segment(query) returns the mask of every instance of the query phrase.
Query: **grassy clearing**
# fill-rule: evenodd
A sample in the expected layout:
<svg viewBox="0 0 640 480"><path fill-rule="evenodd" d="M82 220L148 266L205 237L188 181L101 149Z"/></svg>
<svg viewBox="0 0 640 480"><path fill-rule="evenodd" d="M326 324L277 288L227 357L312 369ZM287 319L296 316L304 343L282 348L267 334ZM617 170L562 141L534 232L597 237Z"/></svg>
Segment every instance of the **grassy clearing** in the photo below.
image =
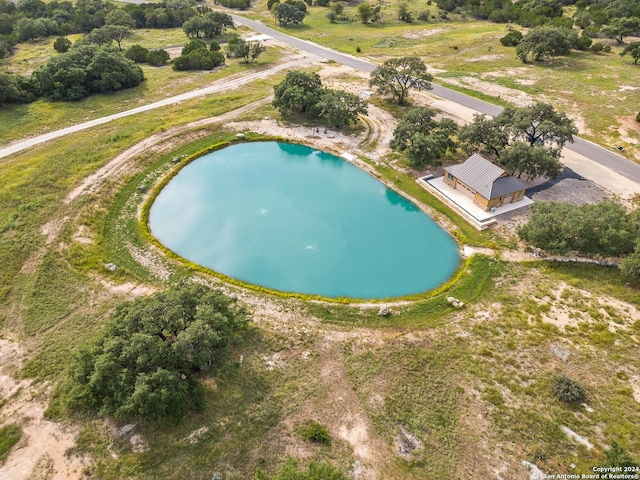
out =
<svg viewBox="0 0 640 480"><path fill-rule="evenodd" d="M513 287L498 297L502 311L492 313L490 321L475 324L472 333L479 346L476 350L472 371L475 376L500 391L503 399L494 403L493 421L506 438L518 438L523 445L528 445L526 451L530 461L547 466L548 471L565 471L568 460L565 454L576 448L559 427L563 425L588 438L595 445L608 445L614 440L620 442L632 451L637 452L640 445L632 432L632 425L639 420L637 406L631 394L627 375L616 375L633 364L638 342L623 330L611 331L602 317L591 318L588 313L598 302L597 297L572 297L565 306L579 313L579 328L559 328L542 320L541 315L548 311L537 302L520 302L515 295L520 288ZM586 388L589 408L564 404L553 397L551 391L551 377L559 372L579 381ZM532 276L530 281L551 286L557 285L558 273L552 269L544 268L536 270L523 266L518 268L518 276L525 275L524 288L528 283L525 277ZM590 450L579 448L576 473L588 473L591 466L602 460L602 449ZM618 280L610 275L606 269L600 268L599 282L601 288L610 295L616 292ZM560 301L554 292L544 292L546 298L549 294L552 305ZM603 343L602 334L609 338ZM598 425L606 426L603 432Z"/></svg>
<svg viewBox="0 0 640 480"><path fill-rule="evenodd" d="M369 406L368 411L379 434L390 441L397 434L401 427L422 441L424 448L414 452L412 462L398 462L403 478L416 479L449 477L455 479L462 460L460 455L461 439L464 434L457 419L460 413L459 398L462 392L456 375L459 370L457 358L460 352L447 341L425 348L407 343L399 345L387 346L362 353L349 355L345 363L355 390L361 398L363 405ZM382 397L377 403L370 399Z"/></svg>

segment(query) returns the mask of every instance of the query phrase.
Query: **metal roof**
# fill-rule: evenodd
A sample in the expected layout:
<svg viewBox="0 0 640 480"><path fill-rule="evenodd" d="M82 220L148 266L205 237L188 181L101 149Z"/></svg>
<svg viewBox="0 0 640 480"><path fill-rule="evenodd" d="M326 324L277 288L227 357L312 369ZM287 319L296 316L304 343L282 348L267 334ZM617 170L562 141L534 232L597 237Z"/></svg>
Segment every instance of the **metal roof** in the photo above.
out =
<svg viewBox="0 0 640 480"><path fill-rule="evenodd" d="M506 172L501 168L487 160L479 154L475 153L461 164L445 167L445 170L473 189L485 198L492 199L513 193L526 188L525 184L519 180L511 176L503 176Z"/></svg>
<svg viewBox="0 0 640 480"><path fill-rule="evenodd" d="M512 176L505 176L497 179L493 184L490 197L485 197L491 199L502 197L525 189L528 186L518 179Z"/></svg>

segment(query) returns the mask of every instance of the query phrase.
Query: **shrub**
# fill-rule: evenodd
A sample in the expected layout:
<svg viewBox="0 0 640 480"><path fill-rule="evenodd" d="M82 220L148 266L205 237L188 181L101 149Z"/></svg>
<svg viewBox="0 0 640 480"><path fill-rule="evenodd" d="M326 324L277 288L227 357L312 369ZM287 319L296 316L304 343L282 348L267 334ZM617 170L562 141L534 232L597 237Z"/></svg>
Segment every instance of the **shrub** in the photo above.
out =
<svg viewBox="0 0 640 480"><path fill-rule="evenodd" d="M576 381L564 375L554 376L552 383L552 391L554 396L560 400L567 403L580 402L586 400L586 395L581 385Z"/></svg>
<svg viewBox="0 0 640 480"><path fill-rule="evenodd" d="M325 426L315 421L310 421L304 428L302 432L302 436L306 439L318 443L329 443L329 434Z"/></svg>
<svg viewBox="0 0 640 480"><path fill-rule="evenodd" d="M58 37L54 42L53 47L55 51L59 53L63 53L68 51L72 44L70 40L65 37Z"/></svg>
<svg viewBox="0 0 640 480"><path fill-rule="evenodd" d="M187 70L211 70L215 67L224 64L225 58L222 52L217 51L211 52L205 47L183 55L175 59L173 63L173 69L178 71Z"/></svg>
<svg viewBox="0 0 640 480"><path fill-rule="evenodd" d="M212 52L216 51L220 51L221 49L220 45L217 41L213 40L210 42L209 49Z"/></svg>
<svg viewBox="0 0 640 480"><path fill-rule="evenodd" d="M499 40L503 46L517 46L520 42L522 40L523 36L521 32L517 30L513 30L509 32Z"/></svg>
<svg viewBox="0 0 640 480"><path fill-rule="evenodd" d="M421 21L428 22L430 17L430 10L424 10L419 13L418 18Z"/></svg>
<svg viewBox="0 0 640 480"><path fill-rule="evenodd" d="M181 53L182 56L185 56L192 52L196 50L203 49L201 48L207 49L205 42L199 39L195 39L191 40L186 44L184 46Z"/></svg>
<svg viewBox="0 0 640 480"><path fill-rule="evenodd" d="M347 476L334 466L327 462L317 462L312 460L308 465L306 470L299 470L297 462L290 457L274 475L270 475L266 472L262 470L258 470L254 476L254 480L342 480L349 480Z"/></svg>
<svg viewBox="0 0 640 480"><path fill-rule="evenodd" d="M151 51L147 54L146 59L147 63L153 66L161 66L165 64L169 59L170 57L167 51L161 49Z"/></svg>
<svg viewBox="0 0 640 480"><path fill-rule="evenodd" d="M640 112L639 112L636 117L636 121L640 123Z"/></svg>
<svg viewBox="0 0 640 480"><path fill-rule="evenodd" d="M144 63L147 61L147 57L149 53L148 49L137 44L130 47L125 53L125 57L137 63Z"/></svg>
<svg viewBox="0 0 640 480"><path fill-rule="evenodd" d="M614 439L611 444L609 449L604 453L607 458L607 462L601 466L605 467L629 467L631 468L640 466L640 464L633 459Z"/></svg>

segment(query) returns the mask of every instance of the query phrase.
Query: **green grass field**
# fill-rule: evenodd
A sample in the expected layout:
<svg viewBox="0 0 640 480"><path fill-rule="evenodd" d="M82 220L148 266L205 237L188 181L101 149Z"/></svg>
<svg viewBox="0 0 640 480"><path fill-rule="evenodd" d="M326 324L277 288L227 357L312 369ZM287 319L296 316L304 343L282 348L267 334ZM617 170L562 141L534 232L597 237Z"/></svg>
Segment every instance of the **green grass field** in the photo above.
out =
<svg viewBox="0 0 640 480"><path fill-rule="evenodd" d="M378 305L347 305L287 298L232 286L158 254L139 227L139 212L144 200L140 187L150 188L173 169L172 157L192 154L218 142L233 140L236 134L222 125L183 128L188 122L226 113L269 95L283 73L223 94L190 101L96 127L0 160L0 338L21 343L25 351L23 362L14 364L16 375L44 384L61 380L76 348L98 336L114 306L132 297L133 288L162 289L175 279L194 278L220 285L247 302L254 313L254 325L230 354L231 363L205 379L207 405L203 413L189 415L182 425L137 426L147 450L136 452L127 436L117 436L103 419L69 415L64 405L64 392L55 392L47 416L76 426L80 432L71 454L89 455L87 474L100 479L211 479L217 471L227 479L250 479L258 468L273 472L291 455L304 464L313 459L329 461L345 472L395 479L476 478L525 478L524 459L549 473L590 473L593 466L605 462L605 449L615 440L636 459L640 458L639 416L633 383L640 375L637 359L640 333L640 292L627 286L614 269L589 265L506 261L479 255L465 264L456 283L411 302L391 304L391 316L378 317ZM392 55L415 53L440 70L439 78L484 77L493 71L492 81L543 98L581 105L587 126L595 131L599 105L584 84L609 95L601 103L621 100L614 94L628 95L629 111L640 108L631 91L619 89L637 71L618 57L577 53L546 66L523 66L497 41L505 26L478 22L399 25L392 21L392 5L384 14L390 25L329 24L322 9L312 8L305 27L290 30L297 34L353 54L359 45L363 55L378 61ZM254 67L234 63L214 73L186 73L147 68L145 85L133 90L71 104L38 103L0 109L0 144L176 94L248 68L261 68L287 54L274 48ZM375 173L428 207L463 242L501 249L513 243L496 232L479 233L416 184L412 176L380 164ZM104 179L95 190L68 203L63 200L83 180L126 149L154 134L167 135L158 145L141 150L122 171ZM551 378L560 372L578 381L587 392L586 406L564 404L551 395ZM22 48L7 64L27 69L47 58L37 45ZM150 45L179 43L179 31L149 31L135 40ZM313 420L328 428L329 443L311 443L300 431ZM16 426L0 428L0 463L20 437ZM419 447L401 455L396 444L403 429L419 441ZM11 399L0 399L0 415L8 412L8 403L30 398L30 391L17 391ZM279 117L268 104L241 118ZM562 426L590 440L591 450L569 438ZM446 299L451 295L465 302L465 308L455 310ZM156 261L167 271L168 279L159 277ZM115 273L103 268L108 261L119 265ZM522 68L515 77L505 72ZM534 81L523 86L517 78Z"/></svg>

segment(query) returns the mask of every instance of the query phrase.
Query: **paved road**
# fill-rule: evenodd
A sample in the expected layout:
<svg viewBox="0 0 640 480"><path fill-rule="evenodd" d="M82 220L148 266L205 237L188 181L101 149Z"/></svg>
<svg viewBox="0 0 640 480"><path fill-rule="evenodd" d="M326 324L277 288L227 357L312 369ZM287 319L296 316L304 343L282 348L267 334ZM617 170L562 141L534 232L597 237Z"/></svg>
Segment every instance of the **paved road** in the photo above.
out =
<svg viewBox="0 0 640 480"><path fill-rule="evenodd" d="M277 40L288 44L296 48L366 72L372 72L376 65L356 57L340 53L312 42L301 40L283 33L271 28L259 21L254 21L238 15L231 15L236 22L246 26L260 33L266 34ZM617 154L584 139L576 137L574 144L567 144L565 148L582 155L594 161L635 182L640 183L640 165L633 162ZM494 116L502 112L503 108L450 89L434 83L433 88L429 93L449 101L454 102L481 113Z"/></svg>

